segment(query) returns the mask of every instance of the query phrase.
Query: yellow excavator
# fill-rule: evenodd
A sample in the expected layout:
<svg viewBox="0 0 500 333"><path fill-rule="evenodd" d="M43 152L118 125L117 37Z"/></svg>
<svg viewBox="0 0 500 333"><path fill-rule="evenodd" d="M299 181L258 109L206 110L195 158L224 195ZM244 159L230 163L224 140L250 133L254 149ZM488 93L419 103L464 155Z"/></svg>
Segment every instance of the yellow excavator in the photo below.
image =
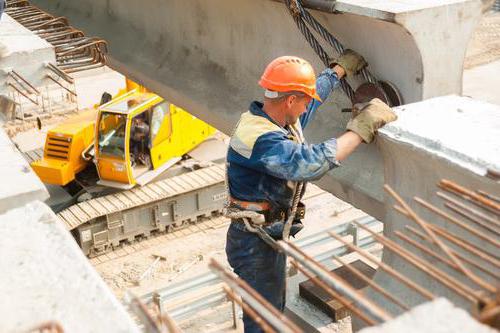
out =
<svg viewBox="0 0 500 333"><path fill-rule="evenodd" d="M198 145L215 132L214 128L180 108L166 101L159 96L128 80L126 90L110 101L97 108L97 112L91 112L62 124L48 131L44 148L43 159L30 163L33 169L44 183L65 186L75 180L76 175L84 170L94 161L99 179L97 184L122 189L129 189L137 184L144 185L180 160L182 156Z"/></svg>
<svg viewBox="0 0 500 333"><path fill-rule="evenodd" d="M180 108L131 81L127 81L127 89L121 92L114 98L98 106L95 110L83 113L48 131L42 158L31 163L32 168L47 186L52 197L48 202L66 228L70 230L85 254L92 256L120 245L121 241L134 241L137 237L148 236L155 231L167 231L198 220L202 217L220 213L226 196L224 184L224 169L220 163L193 163L194 159L187 155L190 151L216 132L214 128Z"/></svg>

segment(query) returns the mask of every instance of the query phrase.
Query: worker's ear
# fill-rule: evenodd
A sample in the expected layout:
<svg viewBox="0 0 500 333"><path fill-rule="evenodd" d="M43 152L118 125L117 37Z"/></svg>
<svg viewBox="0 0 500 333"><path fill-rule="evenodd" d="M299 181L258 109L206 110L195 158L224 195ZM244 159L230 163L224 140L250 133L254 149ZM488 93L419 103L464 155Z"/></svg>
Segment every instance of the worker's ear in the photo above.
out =
<svg viewBox="0 0 500 333"><path fill-rule="evenodd" d="M285 97L285 104L287 108L291 108L296 101L297 97L298 96L292 95L290 95Z"/></svg>

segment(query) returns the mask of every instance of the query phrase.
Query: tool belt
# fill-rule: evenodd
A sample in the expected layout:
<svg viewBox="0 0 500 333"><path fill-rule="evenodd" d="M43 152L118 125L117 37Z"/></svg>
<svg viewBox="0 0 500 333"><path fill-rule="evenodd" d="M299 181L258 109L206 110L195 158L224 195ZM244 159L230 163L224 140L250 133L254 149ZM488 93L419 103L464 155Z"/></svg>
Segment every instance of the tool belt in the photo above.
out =
<svg viewBox="0 0 500 333"><path fill-rule="evenodd" d="M285 221L288 219L290 211L285 209L275 208L268 202L251 202L243 201L230 197L230 208L242 210L248 210L256 212L263 215L265 220L265 225L267 225L277 221ZM294 219L297 220L302 220L305 216L306 208L304 202L299 202L297 208Z"/></svg>

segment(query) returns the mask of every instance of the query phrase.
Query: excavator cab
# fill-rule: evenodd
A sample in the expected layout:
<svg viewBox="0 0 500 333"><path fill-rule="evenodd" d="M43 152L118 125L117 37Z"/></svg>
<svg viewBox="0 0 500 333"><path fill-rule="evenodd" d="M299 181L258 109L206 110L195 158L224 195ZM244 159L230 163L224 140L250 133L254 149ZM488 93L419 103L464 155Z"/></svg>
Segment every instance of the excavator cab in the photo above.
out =
<svg viewBox="0 0 500 333"><path fill-rule="evenodd" d="M101 106L98 114L95 143L95 161L99 177L98 184L123 189L131 188L136 184L144 185L180 160L182 156L215 132L215 129L195 117L167 102L155 94L135 89Z"/></svg>

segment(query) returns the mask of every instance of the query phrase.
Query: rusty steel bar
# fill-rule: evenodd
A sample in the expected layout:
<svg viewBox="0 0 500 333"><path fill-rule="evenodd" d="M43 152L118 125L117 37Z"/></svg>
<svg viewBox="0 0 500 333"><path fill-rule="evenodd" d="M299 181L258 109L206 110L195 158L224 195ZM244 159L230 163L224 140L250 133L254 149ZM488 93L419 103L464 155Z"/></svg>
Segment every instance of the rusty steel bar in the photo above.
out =
<svg viewBox="0 0 500 333"><path fill-rule="evenodd" d="M500 197L496 196L493 195L481 190L476 190L477 193L489 199L497 202L500 203ZM500 174L499 175L500 177Z"/></svg>
<svg viewBox="0 0 500 333"><path fill-rule="evenodd" d="M392 318L392 316L380 307L367 298L362 294L336 275L328 270L326 268L304 252L298 247L292 243L283 241L277 241L278 245L281 250L317 276L326 284L337 292L351 301L356 302L361 309L373 319L378 322L384 322Z"/></svg>
<svg viewBox="0 0 500 333"><path fill-rule="evenodd" d="M77 96L77 94L69 89L63 85L57 80L50 75L48 74L47 73L46 77L55 83L60 87L67 91L69 93L73 95L73 96Z"/></svg>
<svg viewBox="0 0 500 333"><path fill-rule="evenodd" d="M500 222L499 218L495 219L488 215L473 208L468 206L446 194L441 192L437 192L437 196L445 200L446 202L451 203L461 208L471 214L477 217L495 225L498 227L500 226Z"/></svg>
<svg viewBox="0 0 500 333"><path fill-rule="evenodd" d="M295 333L302 331L282 313L275 308L265 299L258 293L254 289L249 286L247 282L241 279L231 272L226 269L218 262L212 258L208 266L215 271L219 277L242 297L243 301L255 310L273 327L280 332L286 332Z"/></svg>
<svg viewBox="0 0 500 333"><path fill-rule="evenodd" d="M455 270L459 272L461 272L460 270L453 262L446 258L444 258L440 256L428 248L420 244L406 235L400 232L401 231L396 231L395 233L399 238L403 240L430 256L435 258L444 263ZM481 285L476 283L475 281L471 280L472 281L477 284L476 285L481 287ZM483 283L488 283L482 279Z"/></svg>
<svg viewBox="0 0 500 333"><path fill-rule="evenodd" d="M166 332L171 333L182 333L182 331L177 325L173 319L168 315L169 314L165 312L161 314L159 318L160 322L161 325L165 326L166 330Z"/></svg>
<svg viewBox="0 0 500 333"><path fill-rule="evenodd" d="M473 235L497 247L500 247L500 241L496 240L481 232L475 229L469 225L461 221L436 207L422 199L415 196L414 200L421 205L436 214L442 217L448 221L456 225L469 232Z"/></svg>
<svg viewBox="0 0 500 333"><path fill-rule="evenodd" d="M161 329L155 320L151 315L148 310L145 304L141 302L142 301L128 290L126 298L125 299L127 304L130 308L137 316L145 328L146 332L157 333L162 333Z"/></svg>
<svg viewBox="0 0 500 333"><path fill-rule="evenodd" d="M230 299L237 303L247 315L249 315L260 327L265 333L271 333L278 332L271 327L256 311L241 300L240 297L227 286L222 286L228 297Z"/></svg>
<svg viewBox="0 0 500 333"><path fill-rule="evenodd" d="M354 306L352 302L348 300L344 297L336 292L325 283L309 272L305 269L300 266L297 262L291 260L291 264L315 284L331 296L337 300L343 305L365 322L369 325L372 326L377 324L377 322L369 317L358 308Z"/></svg>
<svg viewBox="0 0 500 333"><path fill-rule="evenodd" d="M335 260L346 268L350 271L355 275L381 294L407 312L410 308L401 301L389 293L379 285L365 275L359 270L352 265L346 262L338 256L334 255L333 258Z"/></svg>
<svg viewBox="0 0 500 333"><path fill-rule="evenodd" d="M476 267L476 268L496 279L500 279L500 273L496 273L481 265L473 260L454 250L453 250L458 257L459 257L464 261L472 266ZM427 242L431 243L431 240L424 234L412 227L406 225L406 229L423 240L427 241ZM426 248L428 251L433 252L431 251Z"/></svg>
<svg viewBox="0 0 500 333"><path fill-rule="evenodd" d="M442 192L437 192L438 196L446 201L450 202L466 210L472 214L477 216L478 217L494 224L498 226L500 226L500 218L497 217L496 219L493 218L489 215L483 212L473 208L457 200L449 195ZM485 193L486 196L486 193L484 192L480 191L480 193Z"/></svg>
<svg viewBox="0 0 500 333"><path fill-rule="evenodd" d="M60 69L55 65L51 63L47 63L46 68L53 72L60 77L64 79L67 83L72 84L74 84L74 79L69 75Z"/></svg>
<svg viewBox="0 0 500 333"><path fill-rule="evenodd" d="M411 220L415 222L430 236L433 241L461 270L466 274L472 274L462 263L450 250L434 233L428 226L428 224L419 217L409 206L389 185L385 184L383 189L390 194L404 209L410 216Z"/></svg>
<svg viewBox="0 0 500 333"><path fill-rule="evenodd" d="M489 210L498 215L500 215L500 203L498 203L472 191L453 182L452 181L444 179L440 181L439 186L446 191L460 196L466 200L472 202L480 207L489 209Z"/></svg>
<svg viewBox="0 0 500 333"><path fill-rule="evenodd" d="M39 105L38 101L33 100L32 98L27 95L13 84L11 82L7 82L7 86L8 85L10 86L20 94L26 98L34 104L38 106L40 106Z"/></svg>
<svg viewBox="0 0 500 333"><path fill-rule="evenodd" d="M455 205L456 204L446 202L444 207L446 207L470 221L486 229L490 232L497 235L498 236L500 236L500 228L491 225L484 221L483 221L471 214L467 211L460 207Z"/></svg>
<svg viewBox="0 0 500 333"><path fill-rule="evenodd" d="M433 230L449 241L462 248L470 252L475 254L482 259L497 267L500 267L500 262L497 255L491 253L479 248L475 245L464 239L450 232L445 230L440 227L433 225L429 225ZM409 217L406 211L402 208L398 206L394 206L395 210L408 217Z"/></svg>
<svg viewBox="0 0 500 333"><path fill-rule="evenodd" d="M443 284L445 286L454 291L458 294L475 304L479 301L485 304L489 303L490 299L486 297L479 292L470 288L466 285L442 271L441 271L428 262L417 256L395 242L389 239L379 235L373 235L372 231L361 226L361 228L367 231L382 244L388 249L409 263ZM481 285L485 289L492 292L497 290L487 283L486 286Z"/></svg>
<svg viewBox="0 0 500 333"><path fill-rule="evenodd" d="M16 82L22 86L23 86L23 84L28 86L29 88L33 90L31 93L40 94L39 90L37 89L24 78L18 73L14 70L11 70L8 74L11 78L13 78ZM30 90L25 88L27 87L23 87L24 89L28 90Z"/></svg>
<svg viewBox="0 0 500 333"><path fill-rule="evenodd" d="M371 262L376 264L383 270L396 279L421 295L428 300L432 300L436 297L430 292L400 273L396 271L391 267L378 259L374 256L366 251L346 241L339 236L329 231L329 235L334 238L338 241L342 243L352 251L356 252Z"/></svg>

